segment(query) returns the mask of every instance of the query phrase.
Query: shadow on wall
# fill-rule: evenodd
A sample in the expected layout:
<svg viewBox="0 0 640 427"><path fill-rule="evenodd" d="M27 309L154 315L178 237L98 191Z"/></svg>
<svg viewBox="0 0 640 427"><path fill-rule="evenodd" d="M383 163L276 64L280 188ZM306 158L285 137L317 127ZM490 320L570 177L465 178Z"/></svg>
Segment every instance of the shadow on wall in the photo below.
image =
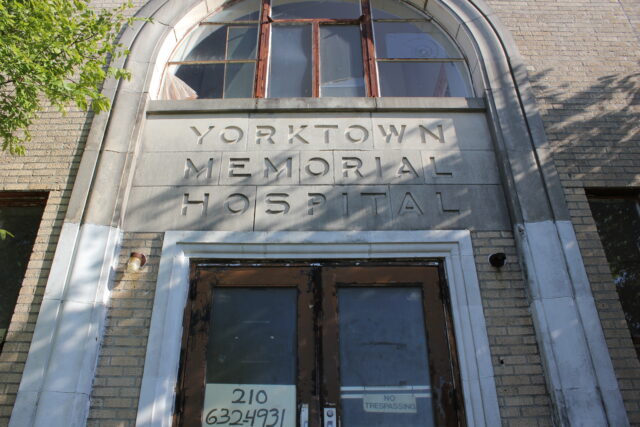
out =
<svg viewBox="0 0 640 427"><path fill-rule="evenodd" d="M425 165L421 175L416 176L406 167L399 177L405 180L398 184L334 185L332 191L322 191L330 185L269 186L269 193L263 192L264 187L249 184L243 185L251 194L242 194L235 190L223 195L223 186L201 184L187 187L169 186L128 207L129 214L139 209L147 221L153 224L154 216L169 210L185 217L178 228L188 230L290 230L425 229L479 228L490 230L510 230L500 186L496 184L477 186L482 187L496 186L496 199L464 183L448 183L454 176L442 175L431 185L425 185L425 174L434 172ZM572 181L569 185L582 186L587 174L621 174L630 183L637 183L640 177L636 172L640 166L640 136L637 123L640 95L639 74L603 77L598 84L567 97L562 86L552 90L545 82L546 71L529 75L535 92L540 94L542 113L556 164L564 181ZM86 339L67 325L62 325L60 335L67 346ZM482 221L477 215L483 208L489 217L496 212L506 216L494 223ZM382 175L397 177L402 163L382 167ZM465 169L465 163L458 157L448 153L452 170ZM274 152L272 161L277 165L285 164L287 152ZM81 365L77 360L53 361L69 367L60 366L61 371ZM89 310L71 309L74 317L89 316ZM267 215L274 215L279 221L270 223ZM255 210L255 203L263 203L261 212ZM45 347L45 343L34 343L36 350ZM210 200L205 210L205 193ZM386 191L387 197L379 196ZM267 208L273 212L265 214Z"/></svg>
<svg viewBox="0 0 640 427"><path fill-rule="evenodd" d="M220 154L224 148L213 133L208 141L195 143L184 117L172 123L170 116L160 124L156 122L146 136L144 152L139 158L123 229L130 231L198 230L265 231L461 229L510 230L510 226L493 153L483 117L475 114L472 123L458 124L447 118L443 130L447 137L425 139L417 125L403 125L404 143L384 141L382 125L374 126L370 132L381 132L379 142L373 143L373 133L369 134L368 146L353 150L351 142L338 139L328 150L322 138L304 144L279 138L273 147L282 146L278 151L267 149L252 141L248 150L243 147L252 136L242 137L242 145ZM227 119L221 115L215 125L224 127ZM176 126L184 130L167 135ZM343 113L337 115L346 127ZM210 124L199 117L199 125ZM354 120L363 118L363 114L356 114Z"/></svg>
<svg viewBox="0 0 640 427"><path fill-rule="evenodd" d="M529 78L534 89L552 151L554 161L564 185L570 187L621 186L640 185L640 126L638 122L640 115L640 73L624 75L608 75L599 78L597 83L577 91L568 84L555 85L550 81L551 69L535 73L530 73Z"/></svg>

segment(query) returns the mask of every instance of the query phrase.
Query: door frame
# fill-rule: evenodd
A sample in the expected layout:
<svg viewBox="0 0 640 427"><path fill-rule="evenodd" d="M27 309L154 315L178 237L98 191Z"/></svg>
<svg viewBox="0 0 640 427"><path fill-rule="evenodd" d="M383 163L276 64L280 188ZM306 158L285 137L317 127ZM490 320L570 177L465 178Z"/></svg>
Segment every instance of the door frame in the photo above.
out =
<svg viewBox="0 0 640 427"><path fill-rule="evenodd" d="M189 287L189 268L191 259L283 260L408 258L413 259L439 259L443 261L445 278L450 290L451 306L466 418L469 426L491 426L501 424L494 375L473 252L470 232L466 230L430 230L424 231L297 232L229 232L169 231L165 233L159 269L138 408L137 425L152 426L171 426L183 331L182 321Z"/></svg>

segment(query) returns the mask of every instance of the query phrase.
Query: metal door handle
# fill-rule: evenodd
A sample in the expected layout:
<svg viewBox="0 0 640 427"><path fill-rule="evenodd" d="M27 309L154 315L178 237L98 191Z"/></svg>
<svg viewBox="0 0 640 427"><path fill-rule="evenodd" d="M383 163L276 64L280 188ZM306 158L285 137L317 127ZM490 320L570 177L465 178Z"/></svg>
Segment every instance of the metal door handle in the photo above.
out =
<svg viewBox="0 0 640 427"><path fill-rule="evenodd" d="M337 420L336 409L334 408L324 408L324 412L323 425L325 427L337 427Z"/></svg>

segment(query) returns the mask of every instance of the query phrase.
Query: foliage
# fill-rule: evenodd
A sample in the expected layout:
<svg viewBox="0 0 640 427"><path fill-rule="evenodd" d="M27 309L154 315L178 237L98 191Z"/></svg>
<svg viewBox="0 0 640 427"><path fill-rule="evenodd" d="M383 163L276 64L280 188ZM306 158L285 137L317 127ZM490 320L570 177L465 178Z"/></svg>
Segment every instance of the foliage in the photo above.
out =
<svg viewBox="0 0 640 427"><path fill-rule="evenodd" d="M15 154L24 154L24 143L30 140L29 126L42 108L43 97L62 112L72 103L85 110L91 108L96 112L109 110L110 101L100 93L100 88L106 77L129 78L127 70L109 66L109 60L128 54L116 40L123 26L134 19L125 17L125 11L133 5L126 4L111 10L95 10L90 7L87 0L0 0L0 137L2 141L2 150Z"/></svg>
<svg viewBox="0 0 640 427"><path fill-rule="evenodd" d="M8 237L15 237L12 233L6 230L2 229L0 229L0 240L4 240Z"/></svg>

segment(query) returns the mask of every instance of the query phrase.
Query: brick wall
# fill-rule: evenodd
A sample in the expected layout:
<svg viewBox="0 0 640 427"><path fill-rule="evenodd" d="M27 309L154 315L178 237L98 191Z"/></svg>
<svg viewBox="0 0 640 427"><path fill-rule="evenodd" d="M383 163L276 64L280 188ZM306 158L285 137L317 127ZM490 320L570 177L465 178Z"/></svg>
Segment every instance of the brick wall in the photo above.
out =
<svg viewBox="0 0 640 427"><path fill-rule="evenodd" d="M628 328L611 275L593 217L591 215L584 189L580 188L567 188L566 193L573 222L597 307L618 380L632 425L640 425L640 401L638 397L640 390L640 362L633 346Z"/></svg>
<svg viewBox="0 0 640 427"><path fill-rule="evenodd" d="M529 1L507 0L487 0L490 5L512 34L526 64L553 153L553 157L568 199L572 221L575 227L607 341L632 424L640 425L638 397L640 393L640 363L636 357L609 270L585 196L584 187L638 187L640 183L640 135L638 121L640 114L640 3L634 0L613 1L595 0L541 0Z"/></svg>
<svg viewBox="0 0 640 427"><path fill-rule="evenodd" d="M140 233L125 233L119 258L118 266L111 292L110 306L107 318L106 328L92 393L88 425L95 426L116 426L135 425L135 421L154 296L158 267L162 244L162 234ZM130 252L140 252L147 255L147 264L137 273L126 272L126 266Z"/></svg>
<svg viewBox="0 0 640 427"><path fill-rule="evenodd" d="M640 425L640 364L635 356L608 268L584 194L584 187L637 187L640 183L640 134L637 126L640 109L638 65L640 58L640 3L635 0L566 0L488 0L489 4L513 35L526 64L569 203L571 213L616 371L632 423ZM33 139L25 158L12 158L2 155L0 171L0 190L49 190L50 195L0 361L0 425L7 424L18 386L71 189L92 116L73 110L65 117L47 108L33 126ZM498 273L486 264L486 254L499 248L514 258L513 240L509 234L497 233L473 233L502 416L507 424L548 424L550 409L521 275L518 265L509 264ZM90 425L133 425L155 279L160 236L139 234L125 236L118 274L114 283L105 339L93 392ZM125 259L131 250L145 250L152 254L149 266L135 277L123 272ZM119 1L94 1L95 5L110 6Z"/></svg>
<svg viewBox="0 0 640 427"><path fill-rule="evenodd" d="M4 153L0 155L0 191L49 191L49 196L25 275L3 349L0 355L0 425L7 425L22 374L56 246L82 152L82 148L90 126L92 115L80 111L72 110L65 117L53 108L47 108L34 123L32 130L33 141L28 144L26 157L12 157Z"/></svg>
<svg viewBox="0 0 640 427"><path fill-rule="evenodd" d="M544 426L551 425L551 402L547 390L531 315L528 309L529 303L512 233L503 231L472 233L472 240L491 352L501 416L505 426ZM496 252L504 252L507 256L507 263L500 269L492 267L488 261L488 256Z"/></svg>
<svg viewBox="0 0 640 427"><path fill-rule="evenodd" d="M71 106L66 115L59 113L55 107L46 106L31 127L32 140L27 146L27 154L23 157L13 157L0 152L0 191L48 191L49 195L33 250L0 358L0 426L7 425L21 378L51 265L84 146L90 127L93 115ZM125 2L117 0L93 0L92 4L98 7L112 7ZM147 1L136 0L131 13Z"/></svg>
<svg viewBox="0 0 640 427"><path fill-rule="evenodd" d="M505 426L551 426L551 406L546 386L525 290L525 285L516 256L515 244L511 231L477 232L472 235L487 325L501 413ZM134 426L135 420L158 265L163 235L148 233L127 233L124 237L114 285L112 291L105 335L92 395L89 426ZM147 266L140 273L129 273L125 271L128 257L131 251L139 251L149 255ZM500 271L490 266L487 260L488 255L497 251L507 253L509 261Z"/></svg>

